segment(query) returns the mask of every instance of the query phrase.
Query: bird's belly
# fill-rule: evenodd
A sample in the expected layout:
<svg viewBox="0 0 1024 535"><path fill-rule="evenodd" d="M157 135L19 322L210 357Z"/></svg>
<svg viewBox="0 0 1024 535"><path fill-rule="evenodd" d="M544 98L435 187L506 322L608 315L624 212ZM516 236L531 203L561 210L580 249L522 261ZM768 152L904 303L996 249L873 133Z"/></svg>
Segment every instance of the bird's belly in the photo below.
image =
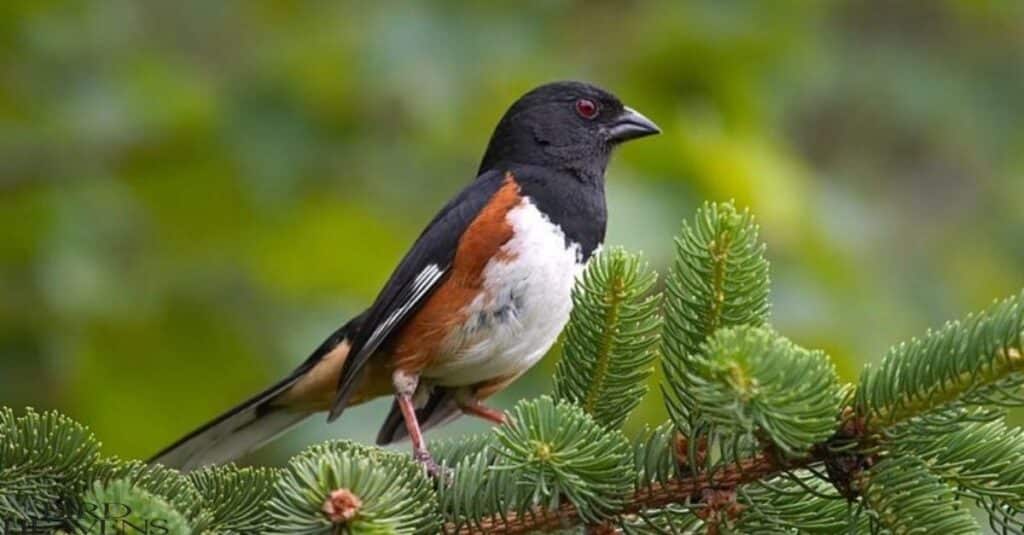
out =
<svg viewBox="0 0 1024 535"><path fill-rule="evenodd" d="M567 245L561 229L550 222L528 201L508 213L514 229L513 237L484 269L482 291L477 298L463 309L464 321L444 339L440 353L422 374L433 383L445 386L467 386L516 377L532 367L552 346L568 319L571 308L571 291L576 278L583 268L579 245Z"/></svg>

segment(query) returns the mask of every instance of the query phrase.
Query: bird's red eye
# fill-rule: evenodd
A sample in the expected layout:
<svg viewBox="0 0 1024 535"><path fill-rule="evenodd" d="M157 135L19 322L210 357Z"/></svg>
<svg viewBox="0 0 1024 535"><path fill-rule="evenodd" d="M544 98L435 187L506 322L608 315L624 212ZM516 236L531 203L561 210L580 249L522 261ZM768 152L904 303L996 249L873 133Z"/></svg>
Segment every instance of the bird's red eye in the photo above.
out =
<svg viewBox="0 0 1024 535"><path fill-rule="evenodd" d="M578 114L582 117L589 120L595 118L598 113L598 106L594 101L584 98L580 98L575 103L575 108Z"/></svg>

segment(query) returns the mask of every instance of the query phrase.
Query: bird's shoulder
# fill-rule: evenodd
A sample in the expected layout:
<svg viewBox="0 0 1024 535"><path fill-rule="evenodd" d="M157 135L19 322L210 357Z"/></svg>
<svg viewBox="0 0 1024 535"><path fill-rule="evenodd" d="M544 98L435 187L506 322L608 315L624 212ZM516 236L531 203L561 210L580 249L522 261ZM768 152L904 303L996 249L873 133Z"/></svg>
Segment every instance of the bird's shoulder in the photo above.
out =
<svg viewBox="0 0 1024 535"><path fill-rule="evenodd" d="M497 171L488 171L480 175L443 206L427 225L399 263L370 307L364 314L359 329L354 335L350 353L353 357L346 361L338 399L344 398L352 386L355 376L347 372L359 369L376 350L390 339L449 275L464 234L472 224L488 207L508 180L507 174Z"/></svg>

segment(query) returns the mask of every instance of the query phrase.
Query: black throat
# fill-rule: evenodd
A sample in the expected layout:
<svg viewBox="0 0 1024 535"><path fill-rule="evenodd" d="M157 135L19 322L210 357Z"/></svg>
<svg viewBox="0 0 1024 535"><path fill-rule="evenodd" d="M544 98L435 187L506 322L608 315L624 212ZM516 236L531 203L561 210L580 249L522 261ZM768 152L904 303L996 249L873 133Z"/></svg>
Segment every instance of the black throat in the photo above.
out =
<svg viewBox="0 0 1024 535"><path fill-rule="evenodd" d="M545 167L524 165L510 165L505 169L511 172L520 186L522 195L529 198L539 210L554 224L560 227L564 234L567 247L577 243L580 247L581 261L587 261L604 240L607 222L607 211L604 187L603 168L599 173L582 178L572 171L563 169L556 170Z"/></svg>

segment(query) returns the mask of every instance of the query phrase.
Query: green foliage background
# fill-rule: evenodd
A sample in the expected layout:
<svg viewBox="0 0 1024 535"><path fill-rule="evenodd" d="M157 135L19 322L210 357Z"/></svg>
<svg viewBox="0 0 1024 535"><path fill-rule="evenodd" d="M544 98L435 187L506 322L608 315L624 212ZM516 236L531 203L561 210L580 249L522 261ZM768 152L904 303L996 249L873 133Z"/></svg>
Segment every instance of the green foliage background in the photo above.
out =
<svg viewBox="0 0 1024 535"><path fill-rule="evenodd" d="M679 220L692 214L700 201L733 199L756 212L773 266L772 324L802 346L826 349L849 381L863 360L878 360L889 345L1021 288L1024 273L1024 5L1010 2L595 2L437 3L275 2L62 2L14 0L0 6L0 405L55 408L92 427L109 454L144 456L260 388L303 359L324 335L368 303L423 224L473 173L493 124L515 96L552 79L582 78L607 86L662 125L665 134L623 148L609 170L610 242L643 251L655 270L666 273ZM340 436L369 442L386 408L372 403L329 427L319 417L260 454L262 461L279 463L313 441ZM497 400L498 405L549 391L554 364L549 358ZM654 388L626 431L665 418ZM432 436L481 429L482 423L460 422Z"/></svg>

